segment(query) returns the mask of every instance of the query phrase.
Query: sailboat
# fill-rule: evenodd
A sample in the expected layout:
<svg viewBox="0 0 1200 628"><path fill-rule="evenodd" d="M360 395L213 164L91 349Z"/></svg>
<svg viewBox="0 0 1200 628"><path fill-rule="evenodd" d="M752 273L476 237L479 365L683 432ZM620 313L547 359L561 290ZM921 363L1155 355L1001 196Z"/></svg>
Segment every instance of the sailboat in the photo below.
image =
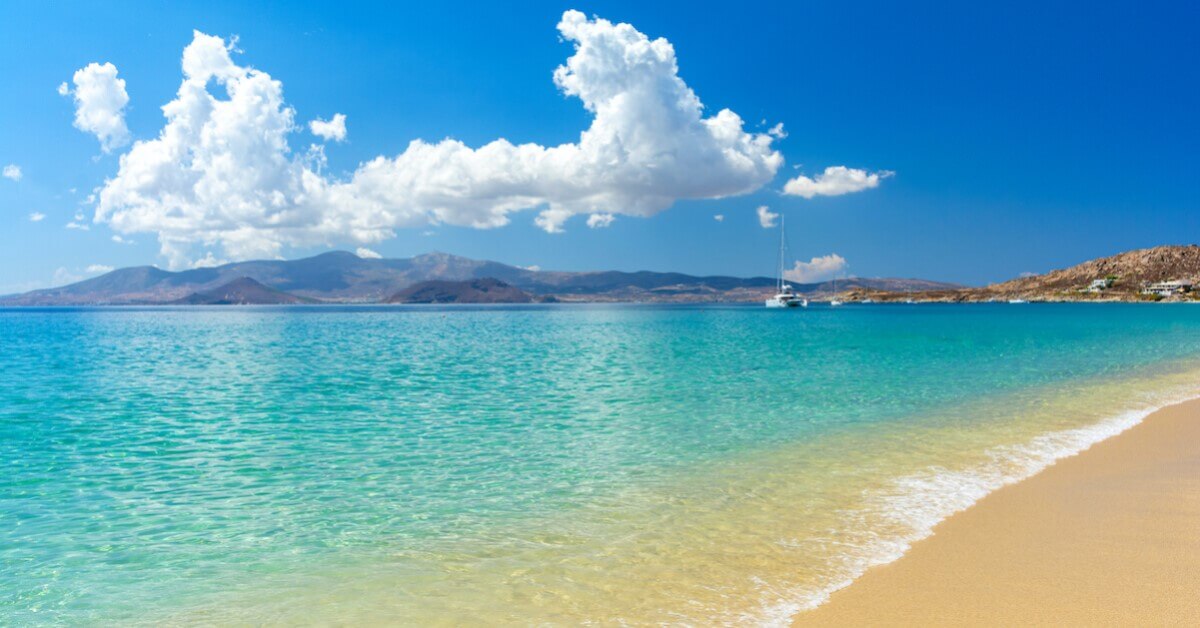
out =
<svg viewBox="0 0 1200 628"><path fill-rule="evenodd" d="M837 280L836 276L833 280L833 294L829 303L830 307L835 307L842 306L844 302L837 298Z"/></svg>
<svg viewBox="0 0 1200 628"><path fill-rule="evenodd" d="M786 262L785 227L784 218L781 216L780 231L780 244L777 293L764 301L767 308L808 307L808 301L795 293L791 286L784 281L784 273Z"/></svg>

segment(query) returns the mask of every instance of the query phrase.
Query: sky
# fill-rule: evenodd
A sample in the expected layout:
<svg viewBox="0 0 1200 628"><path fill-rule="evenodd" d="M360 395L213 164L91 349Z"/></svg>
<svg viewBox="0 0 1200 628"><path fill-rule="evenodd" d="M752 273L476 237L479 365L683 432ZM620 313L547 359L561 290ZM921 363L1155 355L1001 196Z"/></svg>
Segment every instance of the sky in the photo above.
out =
<svg viewBox="0 0 1200 628"><path fill-rule="evenodd" d="M1090 4L921 2L653 3L643 2L403 3L7 3L0 27L0 294L62 284L133 264L179 269L243 259L296 258L334 249L398 258L434 251L555 270L650 270L747 276L774 274L781 218L786 221L789 276L798 281L840 276L899 276L984 284L1135 248L1200 241L1200 4L1143 2Z"/></svg>

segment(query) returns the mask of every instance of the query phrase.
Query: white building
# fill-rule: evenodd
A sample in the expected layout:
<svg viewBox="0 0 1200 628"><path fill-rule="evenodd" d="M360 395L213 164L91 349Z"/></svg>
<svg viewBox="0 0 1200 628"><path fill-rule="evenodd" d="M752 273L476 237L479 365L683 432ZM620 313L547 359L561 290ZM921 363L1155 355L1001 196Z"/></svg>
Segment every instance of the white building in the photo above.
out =
<svg viewBox="0 0 1200 628"><path fill-rule="evenodd" d="M1165 298L1190 292L1192 288L1192 282L1181 280L1172 280L1153 283L1143 288L1142 293L1157 295Z"/></svg>
<svg viewBox="0 0 1200 628"><path fill-rule="evenodd" d="M1109 278L1102 278L1093 280L1086 291L1095 293L1104 291L1113 285L1113 280Z"/></svg>

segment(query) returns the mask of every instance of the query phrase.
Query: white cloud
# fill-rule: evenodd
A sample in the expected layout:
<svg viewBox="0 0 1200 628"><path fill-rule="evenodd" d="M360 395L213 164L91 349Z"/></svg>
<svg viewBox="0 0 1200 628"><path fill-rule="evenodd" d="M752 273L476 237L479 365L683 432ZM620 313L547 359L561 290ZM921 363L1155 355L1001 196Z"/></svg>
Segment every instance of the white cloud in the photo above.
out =
<svg viewBox="0 0 1200 628"><path fill-rule="evenodd" d="M615 215L608 213L596 213L588 216L586 223L588 227L593 229L609 227L615 219Z"/></svg>
<svg viewBox="0 0 1200 628"><path fill-rule="evenodd" d="M87 266L86 273L105 273L110 272L115 269L111 266L99 264L94 264Z"/></svg>
<svg viewBox="0 0 1200 628"><path fill-rule="evenodd" d="M205 256L191 262L190 267L194 269L197 268L207 268L219 266L226 264L229 261L221 259L215 257L211 251L207 251Z"/></svg>
<svg viewBox="0 0 1200 628"><path fill-rule="evenodd" d="M65 83L59 87L59 94L73 93L76 107L74 126L82 131L94 134L100 141L102 150L106 153L129 143L130 135L124 119L124 109L129 101L124 80L117 78L118 70L112 63L91 63L73 74L74 90L64 90Z"/></svg>
<svg viewBox="0 0 1200 628"><path fill-rule="evenodd" d="M23 175L22 170L17 164L10 164L3 167L2 176L13 181L18 182L21 180Z"/></svg>
<svg viewBox="0 0 1200 628"><path fill-rule="evenodd" d="M526 270L536 272L537 272L541 271L541 267L537 265L528 265L530 266L518 267Z"/></svg>
<svg viewBox="0 0 1200 628"><path fill-rule="evenodd" d="M39 222L45 219L46 215L43 213L37 211L29 213L28 217L31 222Z"/></svg>
<svg viewBox="0 0 1200 628"><path fill-rule="evenodd" d="M847 265L846 260L837 254L831 254L819 257L814 257L808 262L796 261L794 267L784 272L784 279L798 283L814 283L832 279L845 269Z"/></svg>
<svg viewBox="0 0 1200 628"><path fill-rule="evenodd" d="M673 47L666 39L651 40L632 27L567 11L557 27L564 40L574 43L574 53L554 72L554 82L566 95L579 98L594 118L577 142L548 147L499 139L475 149L450 138L436 143L414 140L398 156L371 158L344 181L325 177L315 163L290 149L287 136L296 130L294 111L284 103L282 85L262 71L235 64L224 41L198 32L183 53L184 79L175 98L162 109L168 121L157 139L137 142L121 159L120 170L102 189L95 219L122 233L154 232L171 267L186 266L195 245L220 245L228 257L276 256L287 246L352 242L365 245L392 237L396 229L444 224L489 229L507 224L515 211L539 209L536 224L548 232L562 231L565 221L579 214L653 215L680 200L719 198L756 191L772 179L783 162L769 134L745 132L741 118L727 109L705 118L701 102L680 77Z"/></svg>
<svg viewBox="0 0 1200 628"><path fill-rule="evenodd" d="M310 129L313 134L327 140L331 140L339 142L344 141L347 133L345 124L346 116L340 113L336 113L331 120L313 119L309 124Z"/></svg>
<svg viewBox="0 0 1200 628"><path fill-rule="evenodd" d="M788 135L784 129L784 125L781 121L768 130L767 133L773 137L780 139L785 139Z"/></svg>
<svg viewBox="0 0 1200 628"><path fill-rule="evenodd" d="M356 255L361 258L366 259L382 259L382 255L375 251L365 247L360 247L356 249Z"/></svg>
<svg viewBox="0 0 1200 628"><path fill-rule="evenodd" d="M66 96L70 94L70 89L67 82L61 82L57 89L57 93L61 96Z"/></svg>
<svg viewBox="0 0 1200 628"><path fill-rule="evenodd" d="M136 243L132 240L123 238L119 235L114 234L110 239L115 243L121 244L132 245Z"/></svg>
<svg viewBox="0 0 1200 628"><path fill-rule="evenodd" d="M718 222L723 222L725 218L726 217L722 214L717 214L713 216L714 220Z"/></svg>
<svg viewBox="0 0 1200 628"><path fill-rule="evenodd" d="M67 229L71 229L85 231L89 231L90 227L85 221L84 213L77 211L74 215L73 220L65 225Z"/></svg>
<svg viewBox="0 0 1200 628"><path fill-rule="evenodd" d="M800 174L786 183L783 190L784 194L799 196L810 199L816 196L836 196L860 191L877 187L881 180L894 175L892 171L882 171L870 173L864 170L847 168L843 166L828 167L821 173L812 178Z"/></svg>
<svg viewBox="0 0 1200 628"><path fill-rule="evenodd" d="M756 208L756 211L760 225L764 228L774 228L777 224L776 222L779 217L779 213L774 213L769 210L768 206L764 205Z"/></svg>
<svg viewBox="0 0 1200 628"><path fill-rule="evenodd" d="M66 267L58 267L54 273L53 282L54 285L62 285L74 283L80 281L83 277L71 272Z"/></svg>

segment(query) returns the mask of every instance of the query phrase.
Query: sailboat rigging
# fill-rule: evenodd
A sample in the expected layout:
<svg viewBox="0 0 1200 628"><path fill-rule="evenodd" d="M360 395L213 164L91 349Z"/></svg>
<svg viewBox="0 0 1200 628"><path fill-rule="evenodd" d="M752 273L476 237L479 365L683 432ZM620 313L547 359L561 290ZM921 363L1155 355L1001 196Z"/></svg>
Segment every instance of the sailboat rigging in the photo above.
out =
<svg viewBox="0 0 1200 628"><path fill-rule="evenodd" d="M786 283L784 276L786 262L785 219L781 215L780 230L780 243L779 260L776 289L776 294L765 301L766 307L773 308L808 307L808 301L796 294L790 285Z"/></svg>

